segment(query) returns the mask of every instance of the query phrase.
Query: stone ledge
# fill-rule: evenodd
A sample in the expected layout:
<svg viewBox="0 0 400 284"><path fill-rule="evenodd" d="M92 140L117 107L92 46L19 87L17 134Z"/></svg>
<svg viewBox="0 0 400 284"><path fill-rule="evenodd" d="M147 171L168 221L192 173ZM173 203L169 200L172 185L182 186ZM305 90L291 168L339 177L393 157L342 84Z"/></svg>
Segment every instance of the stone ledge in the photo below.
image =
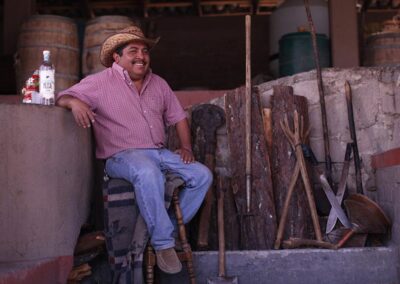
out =
<svg viewBox="0 0 400 284"><path fill-rule="evenodd" d="M270 283L277 284L335 284L339 283L358 284L399 284L398 264L399 256L398 247L392 247L358 248L349 248L337 250L309 249L283 250L255 251L227 251L226 256L226 276L238 276L239 283L254 284ZM194 252L194 259L196 279L197 283L207 283L207 278L218 276L218 252ZM163 274L160 283L186 283L185 271L175 276Z"/></svg>

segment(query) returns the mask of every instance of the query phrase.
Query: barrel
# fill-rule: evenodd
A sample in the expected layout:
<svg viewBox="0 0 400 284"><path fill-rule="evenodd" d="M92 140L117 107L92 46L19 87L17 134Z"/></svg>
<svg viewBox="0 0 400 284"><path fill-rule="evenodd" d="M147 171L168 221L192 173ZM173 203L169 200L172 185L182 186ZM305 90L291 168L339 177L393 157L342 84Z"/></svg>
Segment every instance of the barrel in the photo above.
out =
<svg viewBox="0 0 400 284"><path fill-rule="evenodd" d="M125 28L133 24L133 20L128 17L124 16L100 16L89 21L85 28L85 33L83 46L82 59L82 72L83 76L96 73L106 68L101 64L100 59L100 52L101 46L105 39L117 31Z"/></svg>
<svg viewBox="0 0 400 284"><path fill-rule="evenodd" d="M382 33L370 35L366 40L365 57L364 66L397 66L400 62L400 32L394 32L392 33Z"/></svg>
<svg viewBox="0 0 400 284"><path fill-rule="evenodd" d="M297 32L284 35L279 42L279 70L280 76L287 76L302 72L308 71L316 68L315 65L312 41L311 34L308 32ZM317 41L317 45L319 52L319 62L321 67L330 67L330 46L328 37L323 34L316 34Z"/></svg>
<svg viewBox="0 0 400 284"><path fill-rule="evenodd" d="M78 82L79 78L79 45L78 40L77 25L72 19L65 17L53 15L34 15L22 24L18 38L17 53L15 59L15 63L17 84L18 92L24 86L25 82L41 64L43 60L43 50L50 50L51 54L51 60L55 67L55 90L58 92L67 88Z"/></svg>

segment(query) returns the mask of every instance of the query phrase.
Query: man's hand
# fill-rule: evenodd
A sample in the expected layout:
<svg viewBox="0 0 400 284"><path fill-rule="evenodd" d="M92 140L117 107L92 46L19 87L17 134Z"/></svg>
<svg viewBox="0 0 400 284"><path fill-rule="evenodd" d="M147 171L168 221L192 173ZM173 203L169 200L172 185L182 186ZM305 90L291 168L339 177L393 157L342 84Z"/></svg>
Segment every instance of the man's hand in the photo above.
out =
<svg viewBox="0 0 400 284"><path fill-rule="evenodd" d="M82 101L78 99L68 95L65 95L58 99L56 103L59 106L67 108L71 110L73 114L75 120L78 125L84 128L88 128L95 122L95 118L96 114L92 111L88 105Z"/></svg>
<svg viewBox="0 0 400 284"><path fill-rule="evenodd" d="M75 119L76 123L80 126L84 128L89 127L92 125L90 124L95 122L95 113L91 111L90 107L85 103L80 100L77 99L72 102L71 103L71 110Z"/></svg>
<svg viewBox="0 0 400 284"><path fill-rule="evenodd" d="M181 145L180 149L176 150L176 153L180 154L182 161L186 164L191 163L195 161L191 146L191 140L189 127L187 119L186 118L176 123L176 130L180 141L180 145Z"/></svg>
<svg viewBox="0 0 400 284"><path fill-rule="evenodd" d="M186 164L188 164L194 162L195 160L194 156L191 149L183 148L179 148L181 149L177 149L175 152L181 156L181 160Z"/></svg>

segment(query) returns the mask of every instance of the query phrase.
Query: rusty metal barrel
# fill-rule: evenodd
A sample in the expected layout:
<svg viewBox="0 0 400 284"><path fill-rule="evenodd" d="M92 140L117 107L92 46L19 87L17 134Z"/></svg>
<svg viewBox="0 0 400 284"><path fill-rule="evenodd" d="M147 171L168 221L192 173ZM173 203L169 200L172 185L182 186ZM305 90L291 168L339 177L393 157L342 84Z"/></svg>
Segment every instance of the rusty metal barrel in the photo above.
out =
<svg viewBox="0 0 400 284"><path fill-rule="evenodd" d="M17 91L19 92L24 85L26 81L41 64L43 60L43 50L50 50L51 54L51 59L56 71L55 76L55 86L56 92L63 90L78 82L79 78L79 48L77 26L72 19L65 17L53 15L34 15L22 24L18 39L17 52L15 56L15 63L17 83Z"/></svg>
<svg viewBox="0 0 400 284"><path fill-rule="evenodd" d="M99 58L101 46L105 39L109 36L117 31L127 27L134 23L132 19L128 17L124 16L102 16L95 18L91 20L86 24L82 55L82 71L83 77L100 71L106 69L101 63Z"/></svg>

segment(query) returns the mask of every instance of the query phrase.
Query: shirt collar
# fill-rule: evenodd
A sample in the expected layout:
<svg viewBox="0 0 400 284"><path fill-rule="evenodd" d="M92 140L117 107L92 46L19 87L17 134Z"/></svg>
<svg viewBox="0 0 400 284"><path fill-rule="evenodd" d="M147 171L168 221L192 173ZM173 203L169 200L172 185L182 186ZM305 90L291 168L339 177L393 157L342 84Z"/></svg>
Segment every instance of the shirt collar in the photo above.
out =
<svg viewBox="0 0 400 284"><path fill-rule="evenodd" d="M123 79L129 82L131 82L132 81L127 71L121 66L115 62L114 62L112 66L112 69L116 71ZM152 71L150 68L149 70L145 77L143 82L143 86L146 85L147 85L148 81L151 79L152 75Z"/></svg>

